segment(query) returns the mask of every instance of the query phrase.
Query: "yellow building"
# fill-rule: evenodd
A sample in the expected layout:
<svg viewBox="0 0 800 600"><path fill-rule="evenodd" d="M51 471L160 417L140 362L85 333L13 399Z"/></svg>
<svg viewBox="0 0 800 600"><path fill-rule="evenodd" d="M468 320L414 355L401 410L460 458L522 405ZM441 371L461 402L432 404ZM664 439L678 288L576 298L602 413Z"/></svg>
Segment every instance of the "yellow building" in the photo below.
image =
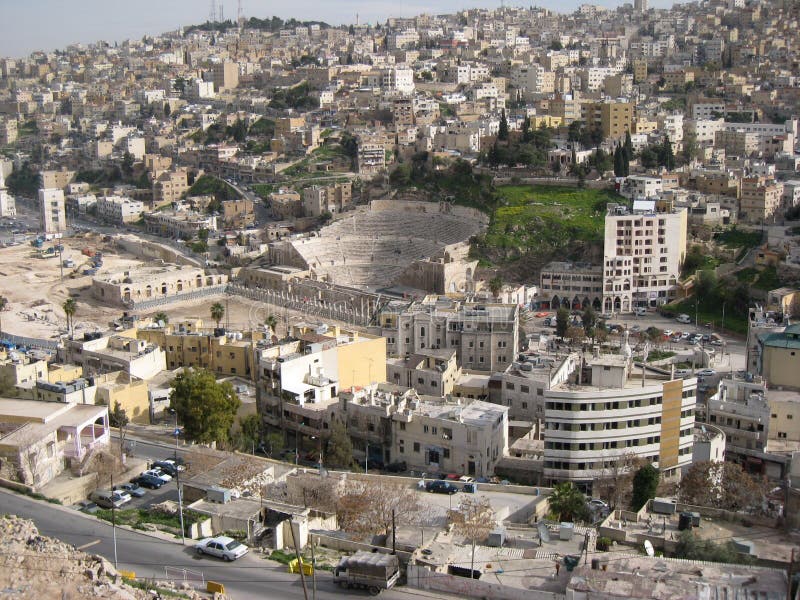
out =
<svg viewBox="0 0 800 600"><path fill-rule="evenodd" d="M198 367L207 369L218 375L236 375L252 379L255 344L266 337L266 333L257 331L246 333L230 332L225 335L215 336L213 330L203 328L202 319L189 319L175 325L171 324L163 328L153 328L139 329L137 333L138 338L161 347L165 353L167 368L171 370L181 367Z"/></svg>
<svg viewBox="0 0 800 600"><path fill-rule="evenodd" d="M761 373L765 379L770 389L782 388L800 389L800 370L798 366L800 362L800 324L795 324L787 327L783 332L769 334L762 338L758 342L761 347Z"/></svg>
<svg viewBox="0 0 800 600"><path fill-rule="evenodd" d="M536 115L529 117L530 123L532 129L537 129L541 127L556 128L560 127L564 121L563 117L552 115Z"/></svg>
<svg viewBox="0 0 800 600"><path fill-rule="evenodd" d="M647 80L647 60L633 60L633 67L634 83L638 84Z"/></svg>
<svg viewBox="0 0 800 600"><path fill-rule="evenodd" d="M147 382L121 371L94 376L96 388L95 404L100 404L108 407L109 413L113 412L117 403L124 412L132 423L145 424L150 424L150 409L149 394Z"/></svg>
<svg viewBox="0 0 800 600"><path fill-rule="evenodd" d="M601 128L604 138L612 138L616 139L624 136L626 132L631 131L631 127L633 118L633 104L625 102L608 101L610 102L590 102L582 104L582 115L583 119L587 124L597 126Z"/></svg>
<svg viewBox="0 0 800 600"><path fill-rule="evenodd" d="M70 382L83 377L83 369L81 366L72 364L51 364L48 366L47 379L51 384L62 382Z"/></svg>

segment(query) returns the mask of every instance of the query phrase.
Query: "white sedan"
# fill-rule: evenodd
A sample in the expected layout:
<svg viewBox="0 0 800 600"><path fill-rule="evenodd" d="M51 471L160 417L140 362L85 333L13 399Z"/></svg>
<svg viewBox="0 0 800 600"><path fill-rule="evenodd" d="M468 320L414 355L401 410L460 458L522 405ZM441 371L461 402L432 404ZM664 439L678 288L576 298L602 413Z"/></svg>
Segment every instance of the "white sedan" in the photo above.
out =
<svg viewBox="0 0 800 600"><path fill-rule="evenodd" d="M214 538L206 538L199 541L194 547L198 555L206 554L220 558L228 562L235 560L248 553L249 549L248 547L232 538L223 536L219 536Z"/></svg>
<svg viewBox="0 0 800 600"><path fill-rule="evenodd" d="M171 476L160 469L155 468L146 471L142 474L150 475L156 477L160 479L166 483L172 480Z"/></svg>

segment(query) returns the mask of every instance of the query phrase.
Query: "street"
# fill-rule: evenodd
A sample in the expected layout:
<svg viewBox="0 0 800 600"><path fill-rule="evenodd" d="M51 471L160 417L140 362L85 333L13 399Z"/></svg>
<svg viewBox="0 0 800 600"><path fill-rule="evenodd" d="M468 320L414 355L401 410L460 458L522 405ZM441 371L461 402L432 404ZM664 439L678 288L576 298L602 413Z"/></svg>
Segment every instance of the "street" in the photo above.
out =
<svg viewBox="0 0 800 600"><path fill-rule="evenodd" d="M185 574L188 580L199 584L202 580L223 583L230 598L237 600L269 598L282 599L301 599L305 598L299 576L288 573L283 565L270 561L253 552L232 563L225 563L214 558L196 555L189 540L184 548L179 540L165 540L118 528L116 532L118 564L119 569L135 572L137 579L144 579L181 581ZM5 512L33 520L42 535L60 539L90 554L99 554L114 563L114 549L112 525L67 508L34 500L0 489L0 504ZM317 598L325 599L341 598L346 595L333 585L331 572L319 571L317 575ZM413 589L383 591L381 598L407 599L416 596L432 596ZM368 597L367 591L350 591L345 594L350 597ZM311 578L307 582L311 596Z"/></svg>

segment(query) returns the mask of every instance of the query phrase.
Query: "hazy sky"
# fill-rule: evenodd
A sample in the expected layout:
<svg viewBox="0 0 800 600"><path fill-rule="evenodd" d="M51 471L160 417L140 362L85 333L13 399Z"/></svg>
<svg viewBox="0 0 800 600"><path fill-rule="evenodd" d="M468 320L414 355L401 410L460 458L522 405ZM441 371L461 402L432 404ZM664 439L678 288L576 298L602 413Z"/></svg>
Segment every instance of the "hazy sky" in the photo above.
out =
<svg viewBox="0 0 800 600"><path fill-rule="evenodd" d="M154 34L205 21L209 14L210 0L0 0L0 56L22 57L34 50L54 50L76 42L88 43L99 40L114 41ZM275 15L285 19L292 17L302 20L322 20L334 25L354 22L358 13L362 22L384 21L389 16L409 17L422 13L447 13L475 6L490 8L500 6L500 0L394 0L296 0L290 2L271 0L242 0L244 15L262 18ZM585 0L541 0L532 4L562 11L570 11ZM225 18L236 18L237 0L223 0ZM596 0L596 4L611 6L621 4L623 0ZM530 3L508 1L507 5L526 5ZM668 0L662 0L651 4L667 5Z"/></svg>

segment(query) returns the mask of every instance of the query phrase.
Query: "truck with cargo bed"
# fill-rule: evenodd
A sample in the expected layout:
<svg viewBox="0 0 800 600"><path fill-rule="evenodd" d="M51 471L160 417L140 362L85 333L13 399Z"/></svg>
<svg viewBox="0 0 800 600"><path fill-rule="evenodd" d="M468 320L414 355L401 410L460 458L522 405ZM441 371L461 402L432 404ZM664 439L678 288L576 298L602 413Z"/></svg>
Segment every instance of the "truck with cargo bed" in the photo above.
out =
<svg viewBox="0 0 800 600"><path fill-rule="evenodd" d="M396 584L400 576L399 561L397 555L358 551L354 555L342 557L334 570L334 581L343 589L359 588L365 589L372 595L378 595L382 590L391 588Z"/></svg>

